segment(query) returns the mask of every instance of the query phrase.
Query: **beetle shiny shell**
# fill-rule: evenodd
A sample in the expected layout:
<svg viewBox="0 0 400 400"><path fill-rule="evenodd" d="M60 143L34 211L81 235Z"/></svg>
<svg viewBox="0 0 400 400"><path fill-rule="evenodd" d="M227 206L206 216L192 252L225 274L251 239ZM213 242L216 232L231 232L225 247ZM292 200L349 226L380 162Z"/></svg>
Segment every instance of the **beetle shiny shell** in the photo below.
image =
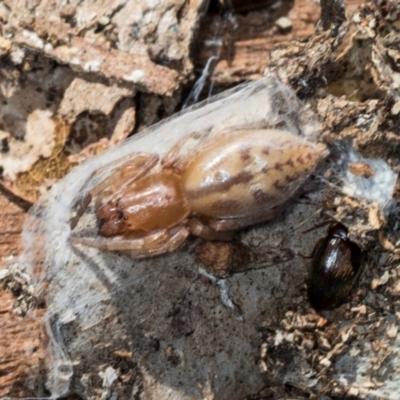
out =
<svg viewBox="0 0 400 400"><path fill-rule="evenodd" d="M361 251L358 245L347 238L348 230L344 225L338 223L329 228L327 237L319 241L316 246L313 259L308 287L308 296L311 304L315 309L320 310L332 308L342 302L351 290L361 270Z"/></svg>

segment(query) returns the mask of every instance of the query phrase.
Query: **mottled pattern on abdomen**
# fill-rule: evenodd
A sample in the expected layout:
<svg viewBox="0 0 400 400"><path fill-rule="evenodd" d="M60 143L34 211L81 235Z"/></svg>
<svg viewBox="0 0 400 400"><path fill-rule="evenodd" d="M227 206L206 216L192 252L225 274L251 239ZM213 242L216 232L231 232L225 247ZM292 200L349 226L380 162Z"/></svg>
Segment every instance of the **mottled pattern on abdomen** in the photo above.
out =
<svg viewBox="0 0 400 400"><path fill-rule="evenodd" d="M198 153L183 174L182 178L192 212L211 217L220 218L227 218L244 217L260 213L264 210L272 208L288 200L308 177L314 169L317 163L325 154L325 145L316 145L285 130L253 130L239 131L235 134L230 133L221 135L206 142L198 149Z"/></svg>

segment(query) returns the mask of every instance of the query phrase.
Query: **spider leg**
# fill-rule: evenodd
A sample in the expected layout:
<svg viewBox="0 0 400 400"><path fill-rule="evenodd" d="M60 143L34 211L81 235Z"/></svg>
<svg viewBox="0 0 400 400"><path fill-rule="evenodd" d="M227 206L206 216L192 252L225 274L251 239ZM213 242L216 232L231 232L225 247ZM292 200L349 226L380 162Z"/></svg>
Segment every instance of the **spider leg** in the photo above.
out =
<svg viewBox="0 0 400 400"><path fill-rule="evenodd" d="M201 133L197 132L192 132L181 139L171 148L165 157L161 162L164 169L172 169L175 173L180 174L184 171L188 164L194 159L196 154L196 150L190 150L190 156L183 157L179 155L182 149L186 144L190 140L194 140L198 141L201 137Z"/></svg>
<svg viewBox="0 0 400 400"><path fill-rule="evenodd" d="M213 240L224 241L229 241L233 239L235 232L227 230L218 232L212 228L195 218L193 218L188 220L188 226L190 230L190 233L194 235L202 238L209 241L215 241Z"/></svg>
<svg viewBox="0 0 400 400"><path fill-rule="evenodd" d="M271 209L266 209L261 212L249 216L232 218L222 219L210 219L207 223L208 226L218 232L221 231L229 231L236 230L252 225L258 224L272 219L283 212L294 200L290 199L289 200Z"/></svg>
<svg viewBox="0 0 400 400"><path fill-rule="evenodd" d="M159 156L155 154L139 154L133 158L135 159L128 160L117 168L112 174L101 182L94 186L90 191L93 197L98 195L105 191L109 188L113 187L116 181L123 180L126 182L121 188L122 188L128 185L144 176L149 170L155 166L159 159ZM109 193L105 194L108 195Z"/></svg>
<svg viewBox="0 0 400 400"><path fill-rule="evenodd" d="M147 243L142 250L138 252L134 251L129 252L130 257L138 259L142 258L159 255L164 253L171 252L177 249L185 240L190 233L188 229L184 226L179 227L171 228L165 231L168 233L168 237L157 243L156 247L152 246L148 246Z"/></svg>
<svg viewBox="0 0 400 400"><path fill-rule="evenodd" d="M92 196L90 192L83 198L78 208L74 217L70 220L70 225L72 231L75 228L86 209L89 205L92 199Z"/></svg>
<svg viewBox="0 0 400 400"><path fill-rule="evenodd" d="M91 202L94 197L98 196L96 200L96 207L103 199L103 198L112 193L112 189L115 182L122 180L126 181L123 187L139 179L143 176L157 163L159 158L158 155L152 154L139 154L132 159L129 159L113 171L110 176L97 184L82 198L75 200L75 207L78 207L75 216L70 221L71 230L75 228L83 214ZM108 166L106 166L90 175L84 186L93 179L96 175L100 175Z"/></svg>
<svg viewBox="0 0 400 400"><path fill-rule="evenodd" d="M158 230L140 238L129 239L123 238L114 239L80 238L75 237L71 238L71 245L82 245L108 251L120 251L129 254L132 258L136 259L148 257L172 251L176 249L186 238L190 231L184 226L180 226L170 229Z"/></svg>

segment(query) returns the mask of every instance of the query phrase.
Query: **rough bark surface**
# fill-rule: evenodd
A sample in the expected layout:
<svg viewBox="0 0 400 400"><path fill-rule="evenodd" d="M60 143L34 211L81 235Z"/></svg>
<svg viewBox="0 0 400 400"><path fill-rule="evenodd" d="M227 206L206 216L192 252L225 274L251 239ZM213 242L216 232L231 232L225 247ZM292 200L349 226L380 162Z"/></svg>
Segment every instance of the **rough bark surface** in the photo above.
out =
<svg viewBox="0 0 400 400"><path fill-rule="evenodd" d="M242 82L246 80L258 79L262 77L269 60L269 53L276 44L297 39L304 39L313 34L320 15L320 8L317 2L305 0L295 0L278 3L267 12L253 9L245 13L233 13L231 18L227 18L215 12L207 14L203 20L193 56L196 69L201 72L209 59L214 56L218 59L212 65L210 78L216 85L229 86L236 82ZM358 0L351 0L346 2L347 15L351 17L362 1ZM286 28L281 27L281 18L287 18L290 22Z"/></svg>

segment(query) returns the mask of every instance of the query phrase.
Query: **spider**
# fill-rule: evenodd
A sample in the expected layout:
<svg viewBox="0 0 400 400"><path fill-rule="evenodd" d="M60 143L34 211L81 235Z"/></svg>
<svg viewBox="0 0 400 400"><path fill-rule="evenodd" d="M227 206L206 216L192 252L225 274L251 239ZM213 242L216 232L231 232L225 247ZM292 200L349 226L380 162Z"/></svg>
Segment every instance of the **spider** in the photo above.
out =
<svg viewBox="0 0 400 400"><path fill-rule="evenodd" d="M79 244L104 250L125 252L135 259L153 256L176 250L190 234L209 240L229 240L238 229L272 219L281 212L296 195L301 185L311 174L319 161L327 153L325 145L312 143L286 130L276 129L243 129L232 132L226 132L206 139L190 154L179 156L183 144L178 142L163 158L153 153L137 153L98 184L86 195L71 222L71 229L75 228L89 204L95 199L95 214L99 223L99 237L92 238L72 236L71 241L74 245Z"/></svg>

